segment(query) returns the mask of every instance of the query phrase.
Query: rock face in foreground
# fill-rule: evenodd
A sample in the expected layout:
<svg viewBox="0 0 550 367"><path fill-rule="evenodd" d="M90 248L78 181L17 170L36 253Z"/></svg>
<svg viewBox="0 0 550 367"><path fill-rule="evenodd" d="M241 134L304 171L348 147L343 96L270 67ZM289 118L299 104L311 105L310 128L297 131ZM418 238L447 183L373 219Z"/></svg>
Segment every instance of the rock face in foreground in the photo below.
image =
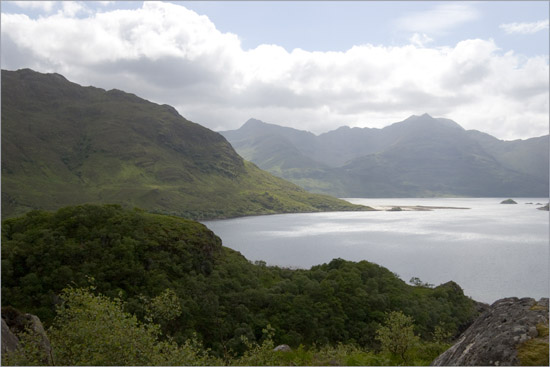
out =
<svg viewBox="0 0 550 367"><path fill-rule="evenodd" d="M10 330L7 324L3 318L1 320L1 352L3 353L14 352L19 346L19 340L15 334Z"/></svg>
<svg viewBox="0 0 550 367"><path fill-rule="evenodd" d="M31 333L39 337L39 347L43 353L42 354L44 359L40 361L42 364L51 365L53 362L52 357L52 348L48 337L41 321L36 315L22 313L14 308L8 307L2 307L2 332L1 349L2 353L9 353L16 352L20 345L19 335L24 332Z"/></svg>
<svg viewBox="0 0 550 367"><path fill-rule="evenodd" d="M541 359L546 359L544 365L548 365L548 298L543 298L537 302L531 298L507 298L497 301L486 311L464 332L453 346L434 360L431 364L436 366L455 365L513 365L540 364ZM533 362L532 354L537 354Z"/></svg>

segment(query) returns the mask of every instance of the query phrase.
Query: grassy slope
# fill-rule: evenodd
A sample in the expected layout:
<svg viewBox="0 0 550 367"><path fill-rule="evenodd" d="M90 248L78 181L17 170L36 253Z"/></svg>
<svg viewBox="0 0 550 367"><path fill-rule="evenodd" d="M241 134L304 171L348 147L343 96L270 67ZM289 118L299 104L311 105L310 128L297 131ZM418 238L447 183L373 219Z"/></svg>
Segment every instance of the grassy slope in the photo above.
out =
<svg viewBox="0 0 550 367"><path fill-rule="evenodd" d="M2 217L9 217L37 208L50 210L69 205L89 202L102 203L117 203L127 206L137 206L152 211L194 218L217 218L243 215L285 212L336 210L356 210L360 207L326 196L313 195L292 184L269 175L241 158L222 136L183 118L170 106L151 103L136 96L116 90L107 91L91 87L81 87L56 74L41 74L27 69L14 72L2 70Z"/></svg>

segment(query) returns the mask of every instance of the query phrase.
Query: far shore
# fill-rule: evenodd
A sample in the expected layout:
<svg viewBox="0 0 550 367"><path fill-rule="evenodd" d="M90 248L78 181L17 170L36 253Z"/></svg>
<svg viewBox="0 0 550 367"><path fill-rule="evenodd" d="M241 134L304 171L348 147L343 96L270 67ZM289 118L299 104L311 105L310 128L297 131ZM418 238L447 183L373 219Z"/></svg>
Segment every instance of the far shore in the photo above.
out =
<svg viewBox="0 0 550 367"><path fill-rule="evenodd" d="M397 205L369 205L374 209L380 211L430 211L438 209L470 209L472 208L464 207L439 206L435 206L413 205L414 206L407 205L403 206Z"/></svg>

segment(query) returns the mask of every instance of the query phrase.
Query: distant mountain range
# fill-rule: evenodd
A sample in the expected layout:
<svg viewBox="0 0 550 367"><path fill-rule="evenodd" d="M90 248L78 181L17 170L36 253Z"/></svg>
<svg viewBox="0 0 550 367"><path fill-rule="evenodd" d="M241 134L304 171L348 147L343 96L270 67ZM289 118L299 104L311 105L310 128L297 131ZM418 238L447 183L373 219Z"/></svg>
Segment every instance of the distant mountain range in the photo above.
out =
<svg viewBox="0 0 550 367"><path fill-rule="evenodd" d="M343 127L317 136L312 133L250 119L240 129L221 132L242 157L255 163L261 168L297 184L312 192L324 193L340 197L419 197L452 196L491 197L515 196L519 197L538 196L546 197L549 193L549 135L524 140L502 141L488 134L473 130L466 130L454 121L425 114L420 116L412 116L404 120L381 129Z"/></svg>
<svg viewBox="0 0 550 367"><path fill-rule="evenodd" d="M2 124L1 129L2 177L2 218L18 215L33 209L53 210L64 206L86 203L116 203L129 207L137 206L145 210L194 218L216 218L269 213L365 209L335 198L310 193L289 182L273 176L241 158L222 135L182 118L172 106L155 104L123 91L84 87L69 81L59 74L44 74L25 69L16 71L2 71Z"/></svg>

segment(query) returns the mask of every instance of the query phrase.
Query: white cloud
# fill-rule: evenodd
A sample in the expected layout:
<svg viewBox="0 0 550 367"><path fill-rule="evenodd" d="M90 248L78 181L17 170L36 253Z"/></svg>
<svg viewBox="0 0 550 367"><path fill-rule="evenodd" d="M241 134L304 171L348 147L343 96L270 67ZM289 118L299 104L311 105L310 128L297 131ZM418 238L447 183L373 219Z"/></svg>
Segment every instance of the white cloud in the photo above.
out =
<svg viewBox="0 0 550 367"><path fill-rule="evenodd" d="M57 72L80 84L125 90L155 102L172 104L187 118L216 130L237 128L250 117L316 132L328 131L341 125L381 127L412 115L427 112L434 116L451 118L468 128L475 128L507 139L548 134L548 60L542 57L526 58L509 52L503 54L493 40L465 40L452 47L429 48L429 37L420 33L415 43L400 48L369 45L356 46L344 52L312 52L296 49L290 52L277 45L264 45L244 51L237 35L220 32L208 18L175 4L153 2L144 4L140 9L108 11L77 18L62 12L36 19L17 14L2 14L2 66L9 69L28 67L44 72Z"/></svg>
<svg viewBox="0 0 550 367"><path fill-rule="evenodd" d="M412 37L409 39L412 44L419 47L423 47L428 44L433 42L434 40L424 33L420 34L418 33L414 33Z"/></svg>
<svg viewBox="0 0 550 367"><path fill-rule="evenodd" d="M549 29L549 20L548 19L535 22L511 23L501 24L499 27L509 34L531 34L536 33L540 31L547 30Z"/></svg>
<svg viewBox="0 0 550 367"><path fill-rule="evenodd" d="M72 17L76 16L78 14L90 14L91 10L85 5L85 3L77 1L64 1L61 3L62 7L59 13L63 15L63 16Z"/></svg>
<svg viewBox="0 0 550 367"><path fill-rule="evenodd" d="M446 32L459 25L479 18L479 14L473 3L447 3L438 5L430 10L424 11L412 12L396 20L396 24L399 29L410 32L432 34Z"/></svg>

